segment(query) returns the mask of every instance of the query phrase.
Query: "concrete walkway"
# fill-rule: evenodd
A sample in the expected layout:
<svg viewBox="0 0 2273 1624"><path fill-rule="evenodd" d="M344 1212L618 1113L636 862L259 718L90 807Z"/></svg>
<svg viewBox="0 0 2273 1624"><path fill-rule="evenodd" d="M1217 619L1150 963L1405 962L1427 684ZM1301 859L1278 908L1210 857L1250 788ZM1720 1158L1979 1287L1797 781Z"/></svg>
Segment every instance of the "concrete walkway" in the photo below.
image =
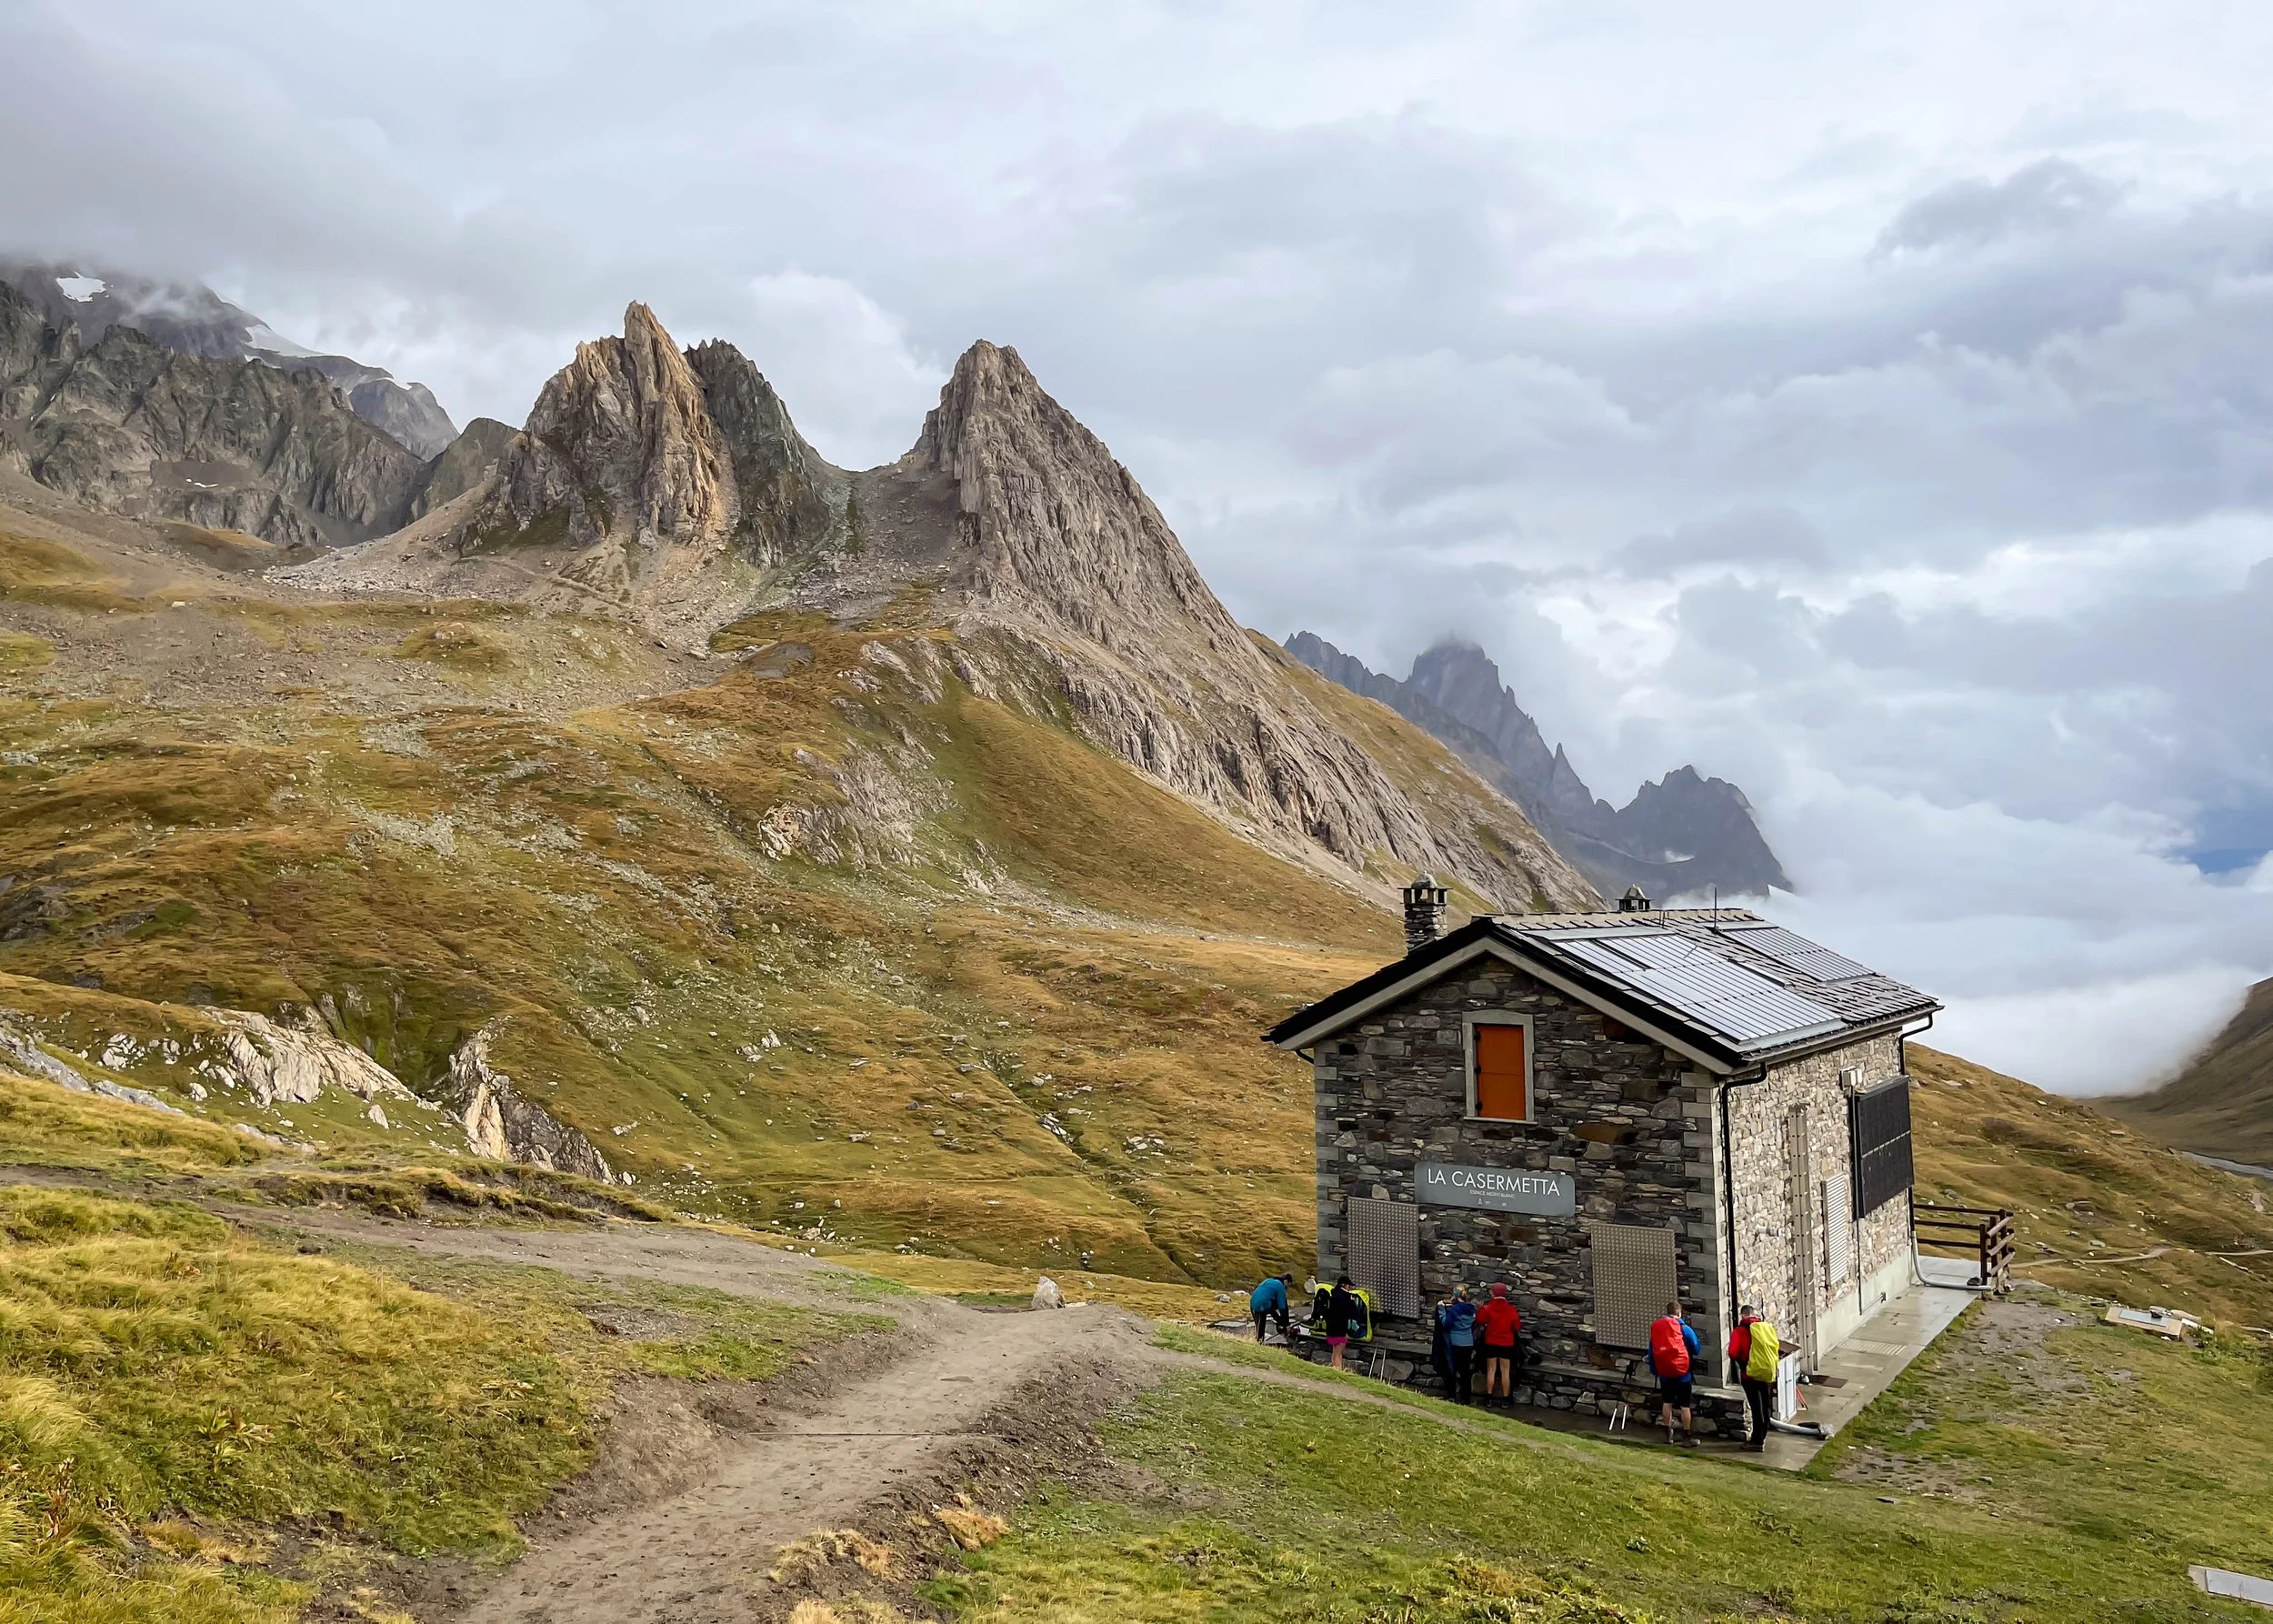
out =
<svg viewBox="0 0 2273 1624"><path fill-rule="evenodd" d="M1918 1286L1881 1308L1823 1359L1818 1374L1837 1378L1840 1385L1832 1387L1811 1383L1800 1388L1804 1402L1800 1416L1833 1434L1861 1412L1981 1294L1959 1285L1975 1271L1970 1260L1925 1257L1920 1258L1922 1274L1932 1284ZM1805 1467L1824 1446L1818 1439L1772 1430L1761 1457L1767 1465L1796 1472Z"/></svg>

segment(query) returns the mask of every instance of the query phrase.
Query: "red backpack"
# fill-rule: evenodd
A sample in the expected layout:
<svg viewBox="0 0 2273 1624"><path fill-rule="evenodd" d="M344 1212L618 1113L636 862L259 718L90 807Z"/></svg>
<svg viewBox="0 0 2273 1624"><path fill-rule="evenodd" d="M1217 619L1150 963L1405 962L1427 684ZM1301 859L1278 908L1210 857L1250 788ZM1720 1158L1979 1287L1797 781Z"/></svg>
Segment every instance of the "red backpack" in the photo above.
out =
<svg viewBox="0 0 2273 1624"><path fill-rule="evenodd" d="M1679 1378L1689 1373L1690 1360L1680 1320L1666 1315L1654 1321L1649 1328L1649 1348L1653 1369L1661 1378Z"/></svg>

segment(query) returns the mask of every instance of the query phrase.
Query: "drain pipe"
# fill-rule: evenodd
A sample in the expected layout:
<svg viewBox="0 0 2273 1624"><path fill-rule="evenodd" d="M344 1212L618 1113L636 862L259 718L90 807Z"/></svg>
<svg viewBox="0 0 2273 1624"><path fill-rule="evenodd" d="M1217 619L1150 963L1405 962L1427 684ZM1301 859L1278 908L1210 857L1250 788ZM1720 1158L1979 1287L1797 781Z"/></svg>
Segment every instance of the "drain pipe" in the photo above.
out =
<svg viewBox="0 0 2273 1624"><path fill-rule="evenodd" d="M1722 1158L1721 1178L1723 1215L1727 1232L1727 1277L1724 1307L1727 1325L1734 1327L1741 1302L1737 1281L1738 1239L1734 1189L1732 1128L1729 1097L1735 1088L1751 1086L1765 1080L1767 1069L1765 1065L1755 1068L1750 1076L1731 1075L1723 1078L1718 1088L1718 1108Z"/></svg>
<svg viewBox="0 0 2273 1624"><path fill-rule="evenodd" d="M1906 1208L1909 1228L1909 1252L1913 1268L1913 1285L1928 1288L1976 1290L1985 1297L1993 1294L1993 1288L1985 1279L1980 1286L1953 1285L1928 1280L1923 1272L1915 1224L1915 1185L1906 1195ZM1914 1029L1902 1029L1897 1036L1898 1069L1905 1078L1908 1076L1907 1061L1907 1039L1913 1036L1921 1036L1933 1028L1938 1011L1928 1013L1923 1024Z"/></svg>

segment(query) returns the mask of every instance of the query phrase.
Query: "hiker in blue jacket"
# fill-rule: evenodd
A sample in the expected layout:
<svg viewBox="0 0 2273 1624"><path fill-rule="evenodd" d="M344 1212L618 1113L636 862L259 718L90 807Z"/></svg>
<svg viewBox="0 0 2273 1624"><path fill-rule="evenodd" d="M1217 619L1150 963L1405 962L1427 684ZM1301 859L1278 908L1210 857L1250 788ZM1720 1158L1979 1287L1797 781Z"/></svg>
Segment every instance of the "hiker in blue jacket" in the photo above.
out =
<svg viewBox="0 0 2273 1624"><path fill-rule="evenodd" d="M1436 1323L1446 1348L1447 1394L1453 1401L1463 1404L1473 1403L1472 1382L1477 1361L1476 1305L1470 1300L1466 1286L1457 1288L1452 1298L1436 1308Z"/></svg>
<svg viewBox="0 0 2273 1624"><path fill-rule="evenodd" d="M1250 1311L1254 1320L1257 1342L1265 1342L1267 1324L1275 1318L1282 1343L1290 1343L1290 1305L1288 1290L1293 1281L1292 1274L1266 1278L1254 1290L1250 1298Z"/></svg>

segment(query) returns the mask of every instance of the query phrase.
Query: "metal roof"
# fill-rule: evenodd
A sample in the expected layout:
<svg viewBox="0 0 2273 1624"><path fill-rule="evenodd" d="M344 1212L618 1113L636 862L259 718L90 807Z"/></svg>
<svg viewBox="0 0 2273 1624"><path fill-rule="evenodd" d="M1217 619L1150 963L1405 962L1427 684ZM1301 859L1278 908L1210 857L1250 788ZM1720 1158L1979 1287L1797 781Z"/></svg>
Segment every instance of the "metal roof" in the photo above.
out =
<svg viewBox="0 0 2273 1624"><path fill-rule="evenodd" d="M1743 1051L1778 1047L1842 1029L1845 1024L1834 1011L1731 961L1707 945L1664 930L1641 927L1560 938L1557 947L1662 1006L1687 1017Z"/></svg>
<svg viewBox="0 0 2273 1624"><path fill-rule="evenodd" d="M1929 1015L1940 1007L1937 999L1743 909L1726 908L1483 917L1291 1016L1270 1031L1267 1040L1288 1046L1312 1043L1487 950L1520 956L1603 1007L1667 1039L1683 1038L1721 1069L1820 1048Z"/></svg>

